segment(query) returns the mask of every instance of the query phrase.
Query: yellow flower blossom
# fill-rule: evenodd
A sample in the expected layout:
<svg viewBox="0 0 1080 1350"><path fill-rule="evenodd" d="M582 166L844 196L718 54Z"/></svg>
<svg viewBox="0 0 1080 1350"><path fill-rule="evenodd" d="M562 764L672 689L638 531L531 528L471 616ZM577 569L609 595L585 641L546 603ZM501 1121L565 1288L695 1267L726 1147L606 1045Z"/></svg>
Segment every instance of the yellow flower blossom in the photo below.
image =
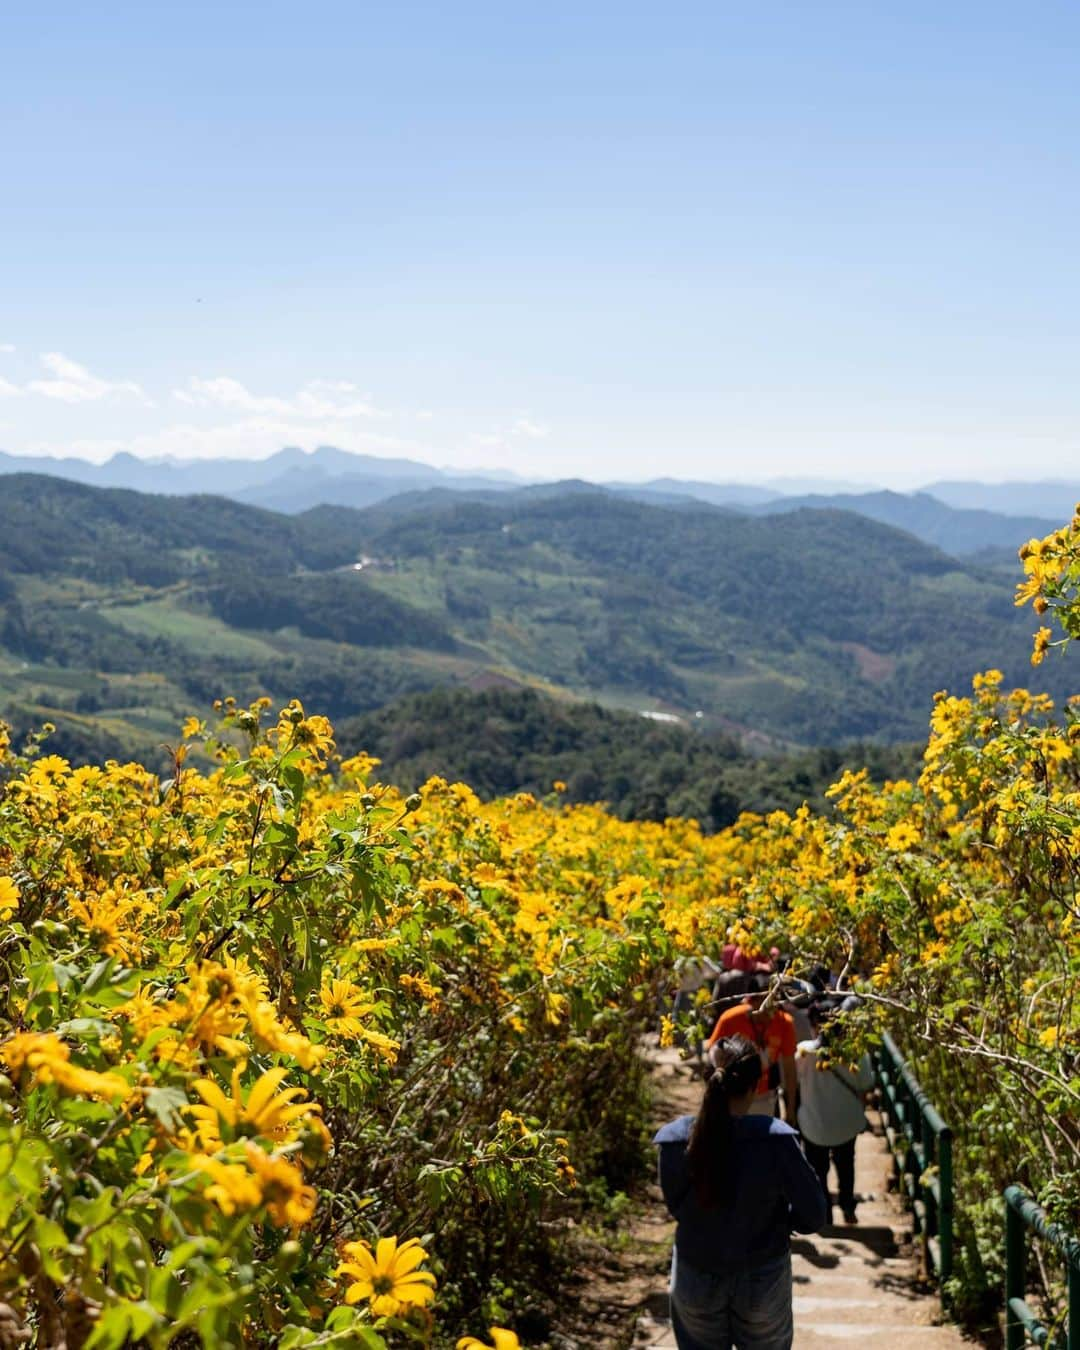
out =
<svg viewBox="0 0 1080 1350"><path fill-rule="evenodd" d="M205 1187L203 1194L218 1206L225 1215L230 1216L238 1212L257 1209L264 1202L260 1182L245 1165L237 1162L227 1162L207 1154L191 1155L190 1164L196 1171L209 1176L212 1184Z"/></svg>
<svg viewBox="0 0 1080 1350"><path fill-rule="evenodd" d="M268 1154L249 1141L244 1145L248 1164L259 1185L263 1201L273 1222L281 1227L295 1228L307 1223L314 1215L316 1204L316 1193L313 1187L304 1183L302 1173L292 1162L278 1154Z"/></svg>
<svg viewBox="0 0 1080 1350"><path fill-rule="evenodd" d="M374 1009L375 1005L359 986L347 979L332 978L320 988L319 999L322 1009L322 1019L330 1030L336 1034L347 1037L359 1037L364 1029L363 1019Z"/></svg>
<svg viewBox="0 0 1080 1350"><path fill-rule="evenodd" d="M379 1058L390 1064L396 1063L401 1044L392 1038L370 1028L365 1027L358 1034L359 1039L371 1048Z"/></svg>
<svg viewBox="0 0 1080 1350"><path fill-rule="evenodd" d="M423 976L415 976L408 974L401 974L399 978L399 986L409 992L416 992L434 1012L438 1012L442 1007L441 991Z"/></svg>
<svg viewBox="0 0 1080 1350"><path fill-rule="evenodd" d="M0 1057L11 1071L17 1074L28 1068L33 1074L35 1084L54 1084L65 1092L109 1101L126 1099L133 1091L131 1084L115 1072L102 1073L84 1068L70 1062L70 1048L51 1033L19 1032L0 1046Z"/></svg>
<svg viewBox="0 0 1080 1350"><path fill-rule="evenodd" d="M514 1332L500 1327L493 1326L488 1329L492 1339L490 1344L471 1336L466 1336L459 1339L456 1344L456 1350L521 1350L519 1338Z"/></svg>
<svg viewBox="0 0 1080 1350"><path fill-rule="evenodd" d="M232 1070L231 1095L226 1096L219 1084L208 1078L197 1079L193 1087L204 1104L187 1107L204 1148L210 1153L221 1149L226 1134L231 1138L255 1135L280 1142L295 1138L297 1123L320 1109L316 1104L301 1100L307 1095L302 1087L290 1087L279 1091L288 1071L280 1066L264 1072L245 1094L240 1082L243 1067L238 1063Z"/></svg>
<svg viewBox="0 0 1080 1350"><path fill-rule="evenodd" d="M393 1317L413 1306L421 1307L433 1301L435 1296L435 1279L432 1273L418 1269L427 1258L427 1253L416 1238L399 1245L397 1237L379 1238L374 1250L367 1241L347 1242L342 1250L348 1259L339 1265L336 1275L347 1277L350 1282L345 1294L345 1303L353 1305L366 1299L373 1315Z"/></svg>
<svg viewBox="0 0 1080 1350"><path fill-rule="evenodd" d="M1033 666L1037 666L1041 664L1051 643L1052 633L1050 629L1044 626L1039 628L1034 637L1032 654L1030 659Z"/></svg>
<svg viewBox="0 0 1080 1350"><path fill-rule="evenodd" d="M6 921L11 919L17 911L20 899L20 891L13 879L7 876L0 876L0 921Z"/></svg>
<svg viewBox="0 0 1080 1350"><path fill-rule="evenodd" d="M886 845L892 852L901 852L909 850L915 846L919 841L920 836L919 831L913 824L907 821L901 821L890 828L886 835Z"/></svg>
<svg viewBox="0 0 1080 1350"><path fill-rule="evenodd" d="M471 874L473 882L482 887L497 887L505 885L507 880L505 874L492 864L487 862L482 862L474 867Z"/></svg>
<svg viewBox="0 0 1080 1350"><path fill-rule="evenodd" d="M893 952L874 968L872 975L872 982L875 986L886 987L896 981L899 977L901 969L900 956Z"/></svg>

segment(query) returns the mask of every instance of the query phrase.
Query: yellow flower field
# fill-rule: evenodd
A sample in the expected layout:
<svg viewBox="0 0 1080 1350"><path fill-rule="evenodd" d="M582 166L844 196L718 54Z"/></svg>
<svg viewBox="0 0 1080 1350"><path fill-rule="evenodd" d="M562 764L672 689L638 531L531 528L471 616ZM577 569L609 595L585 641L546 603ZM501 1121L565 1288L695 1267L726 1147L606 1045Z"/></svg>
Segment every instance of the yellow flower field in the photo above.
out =
<svg viewBox="0 0 1080 1350"><path fill-rule="evenodd" d="M649 981L727 875L726 847L685 821L646 827L524 796L483 806L468 788L435 780L413 799L375 781L375 763L363 757L332 766L332 729L294 704L265 726L266 707L225 704L214 736L193 720L186 726L207 769L191 767L183 741L168 783L135 764L73 769L56 755L5 756L0 816L0 960L3 964L0 1055L7 1072L0 1124L0 1226L7 1235L0 1295L44 1344L88 1330L88 1346L163 1345L187 1332L210 1344L380 1344L385 1337L434 1335L433 1302L452 1332L485 1297L485 1270L524 1259L519 1248L542 1240L536 1221L544 1198L571 1195L576 1165L613 1139L588 1137L590 1111L635 1089L632 1019L652 1007ZM385 1287L363 1264L395 1249ZM669 898L670 923L661 922L661 892Z"/></svg>
<svg viewBox="0 0 1080 1350"><path fill-rule="evenodd" d="M996 1278L999 1185L1023 1180L1069 1224L1080 1220L1080 900L1080 715L984 673L969 693L938 696L920 780L873 785L865 773L846 773L831 791L833 811L749 817L708 838L692 820L625 824L597 808L520 796L484 804L465 786L434 779L412 797L380 782L371 758L337 759L330 724L293 703L271 718L267 704L220 704L215 728L189 718L168 781L133 763L78 768L0 733L0 1296L13 1333L35 1333L39 1345L343 1346L516 1344L513 1303L552 1266L550 1213L638 1175L645 1117L636 1033L651 1023L674 956L736 943L842 969L867 995L850 1031L865 1038L887 1021L964 1140L958 1163L961 1293L974 1298ZM1028 582L1020 592L1072 633L1079 623L1080 525L1027 548Z"/></svg>

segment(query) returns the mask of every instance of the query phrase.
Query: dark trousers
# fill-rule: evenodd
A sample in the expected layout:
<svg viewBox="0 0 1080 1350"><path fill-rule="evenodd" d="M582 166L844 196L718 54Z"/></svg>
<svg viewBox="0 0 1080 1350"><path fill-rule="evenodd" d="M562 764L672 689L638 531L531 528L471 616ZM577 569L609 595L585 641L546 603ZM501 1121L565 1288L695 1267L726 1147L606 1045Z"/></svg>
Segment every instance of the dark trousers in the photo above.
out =
<svg viewBox="0 0 1080 1350"><path fill-rule="evenodd" d="M826 1146L815 1144L804 1136L803 1142L806 1156L820 1180L828 1202L829 1198L828 1180L830 1161L835 1165L838 1185L838 1200L841 1209L846 1215L855 1211L854 1177L855 1138L836 1146ZM831 1202L829 1208L831 1222Z"/></svg>

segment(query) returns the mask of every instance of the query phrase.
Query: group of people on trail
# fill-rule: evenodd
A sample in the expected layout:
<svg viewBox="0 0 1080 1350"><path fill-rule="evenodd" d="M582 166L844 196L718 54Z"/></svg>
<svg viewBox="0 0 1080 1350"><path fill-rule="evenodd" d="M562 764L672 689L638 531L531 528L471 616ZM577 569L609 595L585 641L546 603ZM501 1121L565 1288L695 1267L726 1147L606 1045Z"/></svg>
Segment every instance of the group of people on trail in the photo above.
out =
<svg viewBox="0 0 1080 1350"><path fill-rule="evenodd" d="M703 1047L704 1092L699 1112L670 1121L657 1134L660 1185L676 1226L671 1283L672 1322L679 1350L789 1350L793 1335L790 1233L816 1233L834 1220L828 1173L835 1167L838 1205L846 1224L857 1224L854 1166L856 1138L866 1127L864 1104L874 1079L868 1055L853 1066L834 1062L828 1054L829 1020L855 1003L854 995L836 988L827 971L816 970L808 982L781 978L779 952L758 958L728 946L718 966L706 958L695 963L694 971L712 985L708 1008L718 1014ZM693 1002L684 970L675 1007L685 1009Z"/></svg>

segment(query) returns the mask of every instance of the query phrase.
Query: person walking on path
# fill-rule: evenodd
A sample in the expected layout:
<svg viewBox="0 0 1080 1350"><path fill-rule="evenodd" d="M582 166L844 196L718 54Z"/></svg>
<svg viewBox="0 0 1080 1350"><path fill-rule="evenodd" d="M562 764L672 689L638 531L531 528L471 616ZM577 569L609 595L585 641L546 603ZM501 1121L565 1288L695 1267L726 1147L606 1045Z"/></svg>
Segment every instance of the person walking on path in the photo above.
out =
<svg viewBox="0 0 1080 1350"><path fill-rule="evenodd" d="M817 1176L804 1157L795 1130L774 1118L751 1113L761 1074L761 1054L755 1042L736 1035L716 1041L711 1057L712 1069L697 1117L686 1115L664 1125L653 1139L659 1149L659 1178L667 1208L677 1221L670 1290L673 1328L679 1350L790 1350L793 1334L790 1232L816 1233L825 1223L827 1205Z"/></svg>
<svg viewBox="0 0 1080 1350"><path fill-rule="evenodd" d="M829 1017L829 1010L819 1003L810 1008L810 1018L817 1034L814 1039L801 1042L795 1050L799 1092L798 1122L807 1158L820 1179L828 1207L828 1222L832 1223L832 1209L828 1183L830 1160L835 1167L838 1186L837 1198L846 1223L857 1223L854 1177L856 1140L867 1124L864 1110L866 1094L873 1085L874 1077L869 1055L865 1053L854 1068L830 1062L823 1047L823 1029Z"/></svg>
<svg viewBox="0 0 1080 1350"><path fill-rule="evenodd" d="M794 1126L796 1118L797 1082L794 1057L796 1046L794 1023L790 1015L768 1001L769 977L761 974L754 977L756 985L742 1003L728 1009L720 1015L706 1044L709 1051L724 1037L743 1036L752 1042L758 1050L761 1066L760 1077L751 1110L752 1114L776 1115L777 1089L782 1087L784 1119Z"/></svg>

